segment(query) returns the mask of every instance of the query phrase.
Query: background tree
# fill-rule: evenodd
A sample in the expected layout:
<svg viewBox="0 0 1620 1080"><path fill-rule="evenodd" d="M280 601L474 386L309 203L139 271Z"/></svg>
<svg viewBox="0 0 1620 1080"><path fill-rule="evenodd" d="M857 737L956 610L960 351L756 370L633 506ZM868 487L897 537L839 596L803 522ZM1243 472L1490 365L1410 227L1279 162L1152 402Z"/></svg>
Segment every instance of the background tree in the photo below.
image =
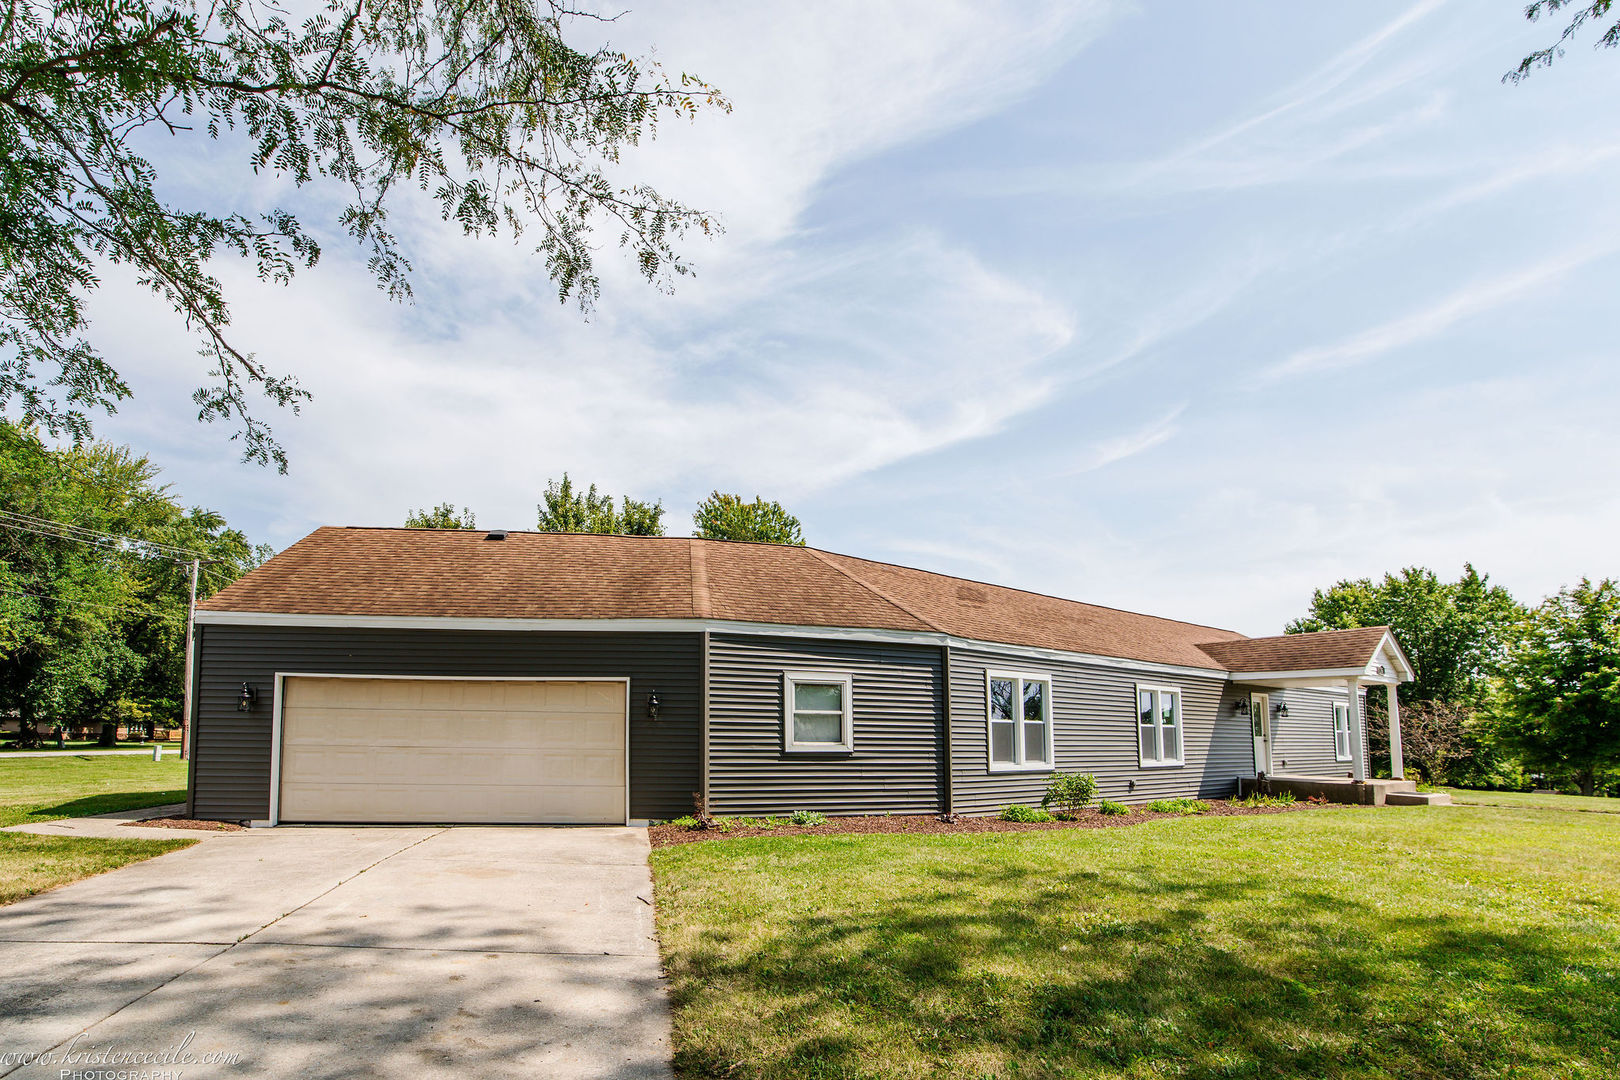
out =
<svg viewBox="0 0 1620 1080"><path fill-rule="evenodd" d="M465 530L476 529L476 517L470 509L464 508L458 514L452 502L444 502L433 508L409 511L405 520L405 528L430 529Z"/></svg>
<svg viewBox="0 0 1620 1080"><path fill-rule="evenodd" d="M800 521L775 501L768 502L757 496L752 502L744 502L739 495L722 493L715 491L699 505L694 516L695 535L707 539L746 541L805 546Z"/></svg>
<svg viewBox="0 0 1620 1080"><path fill-rule="evenodd" d="M1584 578L1576 587L1563 589L1536 608L1521 638L1509 651L1490 703L1499 738L1522 753L1527 766L1574 778L1582 794L1591 795L1601 774L1620 766L1620 585L1607 578L1595 584Z"/></svg>
<svg viewBox="0 0 1620 1080"><path fill-rule="evenodd" d="M1556 42L1525 57L1516 69L1504 76L1504 81L1518 83L1528 77L1535 69L1547 67L1564 55L1566 47L1589 20L1600 22L1609 14L1615 0L1536 0L1525 7L1525 17L1533 22L1562 10L1570 9L1569 21ZM1620 19L1604 28L1593 48L1612 48L1620 44Z"/></svg>
<svg viewBox="0 0 1620 1080"><path fill-rule="evenodd" d="M1484 693L1487 677L1505 653L1507 643L1525 611L1502 586L1494 586L1470 564L1466 564L1457 582L1444 582L1429 568L1409 567L1378 582L1369 579L1343 580L1328 589L1314 591L1308 614L1287 624L1287 634L1388 624L1414 668L1415 680L1400 687L1401 703L1435 700L1456 704L1478 703Z"/></svg>
<svg viewBox="0 0 1620 1080"><path fill-rule="evenodd" d="M585 491L576 490L566 471L561 481L549 480L543 502L537 506L537 528L543 532L555 532L655 536L664 536L662 520L664 510L660 502L647 503L623 497L617 512L611 495L599 494L593 482Z"/></svg>
<svg viewBox="0 0 1620 1080"><path fill-rule="evenodd" d="M1490 677L1525 615L1524 610L1501 586L1494 586L1469 563L1456 582L1444 582L1429 568L1410 567L1375 582L1370 579L1346 580L1313 594L1310 613L1286 626L1288 634L1388 624L1414 667L1415 680L1400 686L1404 756L1429 780L1475 786L1517 786L1522 775L1496 745L1476 716ZM1366 719L1370 764L1378 771L1389 771L1387 705L1380 694L1369 695Z"/></svg>
<svg viewBox="0 0 1620 1080"><path fill-rule="evenodd" d="M198 594L205 598L266 556L211 511L182 508L157 478L158 468L126 448L95 443L58 451L45 446L35 431L0 421L0 712L15 712L28 730L57 724L93 726L122 715L140 715L178 724L181 712L184 627L191 569L182 551L205 558Z"/></svg>
<svg viewBox="0 0 1620 1080"><path fill-rule="evenodd" d="M225 290L206 264L219 253L251 260L261 278L283 283L319 259L320 246L294 215L281 208L254 216L223 206L175 206L162 198L156 169L136 150L136 140L226 138L242 149L241 174L272 172L300 186L318 182L344 204L337 221L366 251L377 282L392 298L408 297L410 265L389 224L390 209L411 185L431 195L443 216L470 234L538 233L535 245L562 297L588 307L600 291L592 257L594 228L606 223L647 279L664 287L688 269L673 245L688 229L712 230L711 217L618 176L621 152L654 133L661 115L693 116L704 106L728 107L716 90L690 75L670 79L657 64L604 47L579 50L568 43L574 19L590 17L557 0L518 0L470 5L457 0L325 0L306 17L248 1L14 0L0 19L0 329L0 403L53 433L88 436L87 410L110 409L130 392L125 377L88 340L87 304L107 263L126 265L196 333L213 380L194 395L203 419L235 422L248 459L286 465L285 455L246 398L249 387L294 410L307 392L231 341Z"/></svg>

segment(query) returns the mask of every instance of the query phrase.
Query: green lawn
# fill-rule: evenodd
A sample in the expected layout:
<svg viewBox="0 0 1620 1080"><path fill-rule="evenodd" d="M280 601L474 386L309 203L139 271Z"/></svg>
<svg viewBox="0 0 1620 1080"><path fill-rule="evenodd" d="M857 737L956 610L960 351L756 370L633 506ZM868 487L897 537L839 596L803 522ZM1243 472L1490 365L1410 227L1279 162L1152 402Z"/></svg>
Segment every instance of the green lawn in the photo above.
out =
<svg viewBox="0 0 1620 1080"><path fill-rule="evenodd" d="M1466 805L1551 809L1620 814L1620 799L1571 795L1469 790L1452 788L1439 788L1451 794L1455 803Z"/></svg>
<svg viewBox="0 0 1620 1080"><path fill-rule="evenodd" d="M1116 829L920 837L897 835L758 838L670 846L653 852L660 935L674 993L677 1070L686 1077L1414 1077L1609 1078L1620 1074L1620 817L1544 810L1462 806L1449 808L1325 809L1267 816L1175 819Z"/></svg>
<svg viewBox="0 0 1620 1080"><path fill-rule="evenodd" d="M42 758L0 759L0 827L179 802L185 799L186 763L174 758L155 763L148 757L122 756L78 757L65 755ZM52 837L0 832L0 904L196 843L194 837L165 840Z"/></svg>
<svg viewBox="0 0 1620 1080"><path fill-rule="evenodd" d="M142 756L65 756L0 759L0 826L90 815L185 801L187 764L176 757L157 762Z"/></svg>
<svg viewBox="0 0 1620 1080"><path fill-rule="evenodd" d="M188 846L199 841L193 838L180 838L173 840L133 840L43 836L18 833L0 833L0 906L38 892Z"/></svg>

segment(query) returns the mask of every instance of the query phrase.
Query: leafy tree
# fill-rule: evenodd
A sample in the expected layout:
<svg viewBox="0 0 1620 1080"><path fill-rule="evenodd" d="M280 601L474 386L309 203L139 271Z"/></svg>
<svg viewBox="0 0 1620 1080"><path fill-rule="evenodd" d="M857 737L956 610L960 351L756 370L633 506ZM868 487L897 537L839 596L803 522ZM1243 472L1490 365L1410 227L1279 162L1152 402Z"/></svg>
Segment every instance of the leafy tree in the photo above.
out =
<svg viewBox="0 0 1620 1080"><path fill-rule="evenodd" d="M177 551L195 552L205 559L198 594L205 598L264 557L210 510L183 509L157 480L157 468L127 448L97 443L53 451L31 430L0 421L0 711L16 711L26 732L53 724L91 725L138 712L165 721L179 721L190 568Z"/></svg>
<svg viewBox="0 0 1620 1080"><path fill-rule="evenodd" d="M1532 53L1523 59L1515 70L1504 76L1504 81L1520 83L1536 69L1548 67L1565 53L1566 46L1588 21L1601 21L1608 15L1615 0L1535 0L1525 8L1525 17L1533 22L1564 9L1571 9L1570 20L1555 43ZM1594 48L1612 48L1620 44L1620 19L1603 30Z"/></svg>
<svg viewBox="0 0 1620 1080"><path fill-rule="evenodd" d="M739 495L722 493L715 491L699 505L694 516L695 535L707 539L746 541L801 546L805 545L799 520L774 501L768 502L757 496L752 502L744 502Z"/></svg>
<svg viewBox="0 0 1620 1080"><path fill-rule="evenodd" d="M585 491L576 490L566 471L561 481L549 480L543 502L538 507L537 529L543 532L555 532L652 536L664 536L662 520L664 510L660 502L647 503L623 497L616 512L612 495L599 494L594 483Z"/></svg>
<svg viewBox="0 0 1620 1080"><path fill-rule="evenodd" d="M1576 587L1563 589L1536 608L1521 638L1510 650L1490 702L1499 738L1522 754L1528 766L1574 777L1584 795L1592 794L1600 773L1620 766L1620 584L1607 578L1595 584L1584 577Z"/></svg>
<svg viewBox="0 0 1620 1080"><path fill-rule="evenodd" d="M427 529L468 530L477 529L475 514L465 507L458 515L453 503L445 502L435 507L422 510L413 510L408 513L405 522L405 528Z"/></svg>
<svg viewBox="0 0 1620 1080"><path fill-rule="evenodd" d="M1309 614L1288 624L1285 632L1294 633L1384 625L1390 626L1415 670L1414 681L1400 686L1401 703L1438 700L1460 705L1478 701L1484 693L1486 678L1503 655L1508 641L1525 612L1502 586L1494 586L1469 563L1456 582L1444 582L1429 568L1409 567L1376 583L1369 579L1343 580L1328 589L1314 591Z"/></svg>
<svg viewBox="0 0 1620 1080"><path fill-rule="evenodd" d="M600 291L593 260L594 228L605 223L647 279L665 288L688 269L674 245L688 230L712 231L711 217L619 175L622 151L653 135L661 116L694 116L703 106L729 107L716 90L689 74L670 79L656 63L604 47L575 48L568 40L583 14L560 0L468 4L457 0L322 0L307 17L246 0L64 0L13 0L0 19L0 348L0 405L15 405L22 420L82 439L90 432L85 410L111 409L131 392L122 373L88 341L88 302L107 263L127 266L195 332L213 380L194 394L202 419L234 422L247 459L286 467L285 454L247 401L250 388L293 410L308 393L232 341L225 289L206 264L221 253L251 261L262 279L283 283L318 260L321 246L293 214L279 208L256 216L224 205L174 205L161 196L157 171L136 147L155 138L228 138L242 153L241 174L271 172L299 186L318 182L342 209L336 220L366 250L377 284L396 300L409 297L411 266L388 218L402 191L417 186L468 234L537 233L535 246L562 298L589 307Z"/></svg>
<svg viewBox="0 0 1620 1080"><path fill-rule="evenodd" d="M1402 707L1401 716L1403 755L1408 776L1417 775L1429 781L1473 788L1515 788L1523 786L1523 772L1497 743L1477 707L1440 700L1426 700ZM1388 712L1385 700L1370 696L1365 718L1367 744L1374 768L1387 775L1389 767Z"/></svg>

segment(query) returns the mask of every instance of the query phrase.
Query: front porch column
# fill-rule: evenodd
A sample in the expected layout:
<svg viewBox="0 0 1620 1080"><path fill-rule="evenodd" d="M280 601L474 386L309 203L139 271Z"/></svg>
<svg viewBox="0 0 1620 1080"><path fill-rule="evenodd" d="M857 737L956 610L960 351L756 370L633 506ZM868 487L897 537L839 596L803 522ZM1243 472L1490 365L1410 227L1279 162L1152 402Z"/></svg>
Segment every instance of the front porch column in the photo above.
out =
<svg viewBox="0 0 1620 1080"><path fill-rule="evenodd" d="M1391 774L1394 779L1404 779L1404 766L1397 686L1391 683L1388 687L1388 714L1391 761Z"/></svg>
<svg viewBox="0 0 1620 1080"><path fill-rule="evenodd" d="M1350 678L1345 681L1348 689L1348 707L1349 737L1353 771L1353 779L1358 782L1364 782L1366 778L1363 725L1360 691L1360 682L1358 678Z"/></svg>

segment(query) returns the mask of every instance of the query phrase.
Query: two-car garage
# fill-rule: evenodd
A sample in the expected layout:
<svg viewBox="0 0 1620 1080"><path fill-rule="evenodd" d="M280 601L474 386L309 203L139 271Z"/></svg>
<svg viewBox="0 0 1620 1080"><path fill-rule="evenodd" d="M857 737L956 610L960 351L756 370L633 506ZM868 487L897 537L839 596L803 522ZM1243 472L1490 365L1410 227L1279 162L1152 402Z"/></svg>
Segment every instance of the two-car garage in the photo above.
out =
<svg viewBox="0 0 1620 1080"><path fill-rule="evenodd" d="M272 756L272 822L285 823L490 823L623 824L627 819L627 681L623 679L475 679L365 676L284 675L277 677Z"/></svg>

